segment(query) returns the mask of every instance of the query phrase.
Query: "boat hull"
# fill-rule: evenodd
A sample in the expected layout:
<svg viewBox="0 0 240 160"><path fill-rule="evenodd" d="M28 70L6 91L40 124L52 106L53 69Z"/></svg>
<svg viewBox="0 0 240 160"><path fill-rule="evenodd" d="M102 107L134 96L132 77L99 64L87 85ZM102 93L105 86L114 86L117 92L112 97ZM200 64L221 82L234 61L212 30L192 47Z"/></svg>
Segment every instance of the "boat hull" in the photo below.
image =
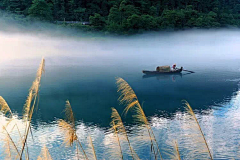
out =
<svg viewBox="0 0 240 160"><path fill-rule="evenodd" d="M162 74L177 74L181 73L183 69L181 68L182 69L178 69L174 71L166 72L152 71L143 70L142 72L147 75L151 75Z"/></svg>

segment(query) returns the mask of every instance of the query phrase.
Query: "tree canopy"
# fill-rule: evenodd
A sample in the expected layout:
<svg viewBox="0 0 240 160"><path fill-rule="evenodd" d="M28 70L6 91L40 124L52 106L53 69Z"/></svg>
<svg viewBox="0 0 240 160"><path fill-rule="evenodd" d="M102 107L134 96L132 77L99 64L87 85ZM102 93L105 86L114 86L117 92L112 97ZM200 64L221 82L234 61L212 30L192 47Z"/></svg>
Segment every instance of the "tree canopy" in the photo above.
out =
<svg viewBox="0 0 240 160"><path fill-rule="evenodd" d="M230 26L240 27L240 0L161 0L157 1L153 0L77 0L10 0L0 0L0 9L9 12L28 17L28 16L37 18L41 20L45 20L53 22L64 21L91 22L89 27L93 30L100 30L118 33L123 33L158 30L171 29L200 28L214 28ZM71 26L75 26L72 23Z"/></svg>

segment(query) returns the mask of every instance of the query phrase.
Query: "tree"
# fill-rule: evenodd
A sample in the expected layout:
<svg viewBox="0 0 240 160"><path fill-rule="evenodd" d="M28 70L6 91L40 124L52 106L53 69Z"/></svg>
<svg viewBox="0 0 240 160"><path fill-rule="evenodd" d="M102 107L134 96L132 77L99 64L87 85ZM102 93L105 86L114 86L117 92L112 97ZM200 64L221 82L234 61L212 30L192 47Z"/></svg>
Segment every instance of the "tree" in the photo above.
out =
<svg viewBox="0 0 240 160"><path fill-rule="evenodd" d="M79 21L83 21L85 17L85 14L86 8L82 8L80 7L74 10L74 19L78 21L81 20Z"/></svg>
<svg viewBox="0 0 240 160"><path fill-rule="evenodd" d="M52 20L53 16L52 18L52 12L49 6L46 2L47 1L41 0L34 0L32 5L29 9L28 12L30 17L34 17L39 19L42 20L48 20L48 21Z"/></svg>
<svg viewBox="0 0 240 160"><path fill-rule="evenodd" d="M164 29L181 29L197 27L202 28L209 28L226 27L230 25L240 27L240 5L239 0L158 0L160 1L152 0L0 0L0 9L11 13L18 14L17 16L13 15L12 18L23 19L27 16L35 17L41 20L68 21L91 21L93 26L83 26L79 24L73 24L66 23L66 26L72 27L92 29L102 30L106 29L110 32L117 32L126 33L134 31ZM139 24L135 23L138 20ZM131 21L134 24L130 24Z"/></svg>
<svg viewBox="0 0 240 160"><path fill-rule="evenodd" d="M123 19L127 19L128 17L133 15L134 14L138 15L139 13L138 9L133 5L128 4L128 2L124 0L123 0L120 5L119 10L121 13L122 20Z"/></svg>
<svg viewBox="0 0 240 160"><path fill-rule="evenodd" d="M120 12L115 4L110 10L110 12L108 16L108 23L115 23L120 25L121 23L121 19Z"/></svg>
<svg viewBox="0 0 240 160"><path fill-rule="evenodd" d="M23 1L21 0L8 0L6 1L5 2L6 6L7 4L7 10L13 13L20 14L22 14L24 9L23 6Z"/></svg>
<svg viewBox="0 0 240 160"><path fill-rule="evenodd" d="M184 26L185 19L185 15L183 11L181 10L164 10L162 17L162 22L161 26L164 28L183 28Z"/></svg>
<svg viewBox="0 0 240 160"><path fill-rule="evenodd" d="M157 8L153 6L152 6L149 8L149 13L148 11L149 15L156 17L157 15L158 17Z"/></svg>
<svg viewBox="0 0 240 160"><path fill-rule="evenodd" d="M65 5L65 1L63 0L56 0L54 1L53 12L53 16L55 20L59 20L62 21L66 19Z"/></svg>
<svg viewBox="0 0 240 160"><path fill-rule="evenodd" d="M157 29L157 21L153 16L147 15L143 15L142 17L141 15L142 21L142 29L147 30L153 30Z"/></svg>
<svg viewBox="0 0 240 160"><path fill-rule="evenodd" d="M90 16L89 20L90 20L91 25L98 30L99 30L103 29L105 24L105 20L100 14L96 13L95 12L94 16Z"/></svg>
<svg viewBox="0 0 240 160"><path fill-rule="evenodd" d="M134 14L128 18L127 21L127 25L128 29L131 29L138 30L142 28L142 20L141 16Z"/></svg>
<svg viewBox="0 0 240 160"><path fill-rule="evenodd" d="M121 31L122 29L122 24L120 12L117 6L115 5L112 7L111 8L108 16L107 27L108 31L117 33Z"/></svg>

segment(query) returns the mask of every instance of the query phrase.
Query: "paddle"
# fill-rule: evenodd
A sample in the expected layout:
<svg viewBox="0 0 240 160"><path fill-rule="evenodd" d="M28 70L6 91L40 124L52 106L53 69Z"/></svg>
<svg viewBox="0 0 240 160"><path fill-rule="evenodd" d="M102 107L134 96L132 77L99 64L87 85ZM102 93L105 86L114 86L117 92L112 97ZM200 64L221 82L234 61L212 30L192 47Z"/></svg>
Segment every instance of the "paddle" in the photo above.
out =
<svg viewBox="0 0 240 160"><path fill-rule="evenodd" d="M192 73L196 73L194 71L184 70L183 68L183 71L186 71Z"/></svg>

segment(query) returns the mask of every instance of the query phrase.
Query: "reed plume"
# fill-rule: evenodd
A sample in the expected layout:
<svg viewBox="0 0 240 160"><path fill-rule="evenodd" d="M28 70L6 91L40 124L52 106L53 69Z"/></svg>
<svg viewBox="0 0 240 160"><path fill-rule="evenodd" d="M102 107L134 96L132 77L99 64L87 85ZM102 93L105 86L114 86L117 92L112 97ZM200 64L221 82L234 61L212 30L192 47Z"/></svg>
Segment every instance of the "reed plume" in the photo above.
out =
<svg viewBox="0 0 240 160"><path fill-rule="evenodd" d="M23 143L20 156L20 159L22 159L22 155L25 148L29 132L31 128L31 121L33 113L35 108L38 104L36 104L38 101L38 97L40 85L42 75L45 71L45 60L46 59L42 58L40 65L37 71L36 77L29 91L29 93L28 97L26 101L26 103L23 108L24 119L26 120L26 127L24 136Z"/></svg>
<svg viewBox="0 0 240 160"><path fill-rule="evenodd" d="M149 135L149 139L151 143L151 152L152 150L155 157L155 159L157 159L157 155L158 153L160 157L162 160L162 158L159 147L152 129L143 110L135 93L131 87L125 80L121 78L117 78L116 81L117 79L118 92L120 92L119 101L121 104L125 104L126 106L123 113L126 115L130 109L134 109L134 110L136 113L137 114L132 116L136 119L136 121L145 126L147 130ZM154 141L157 147L157 152L154 145Z"/></svg>
<svg viewBox="0 0 240 160"><path fill-rule="evenodd" d="M7 131L6 127L12 122L14 122L13 114L9 106L2 96L0 96L0 111L6 115L9 114L10 116L10 118L8 122L4 127L3 125L3 128L5 131L7 135L7 137L5 139L5 151L8 152L8 156L12 157L11 156L10 144L11 145L12 145L16 152L17 153L19 154L19 152L17 148L17 146L13 140L12 139L9 132ZM18 125L15 123L12 128L11 131L16 127L18 131L19 135L22 141L22 137L20 132L19 129Z"/></svg>
<svg viewBox="0 0 240 160"><path fill-rule="evenodd" d="M44 145L44 147L42 149L41 153L38 157L37 160L52 160L52 158L47 147Z"/></svg>
<svg viewBox="0 0 240 160"><path fill-rule="evenodd" d="M33 90L30 89L26 102L23 108L23 118L26 122L30 117L29 118L30 109L31 105L33 96Z"/></svg>
<svg viewBox="0 0 240 160"><path fill-rule="evenodd" d="M64 138L64 144L68 146L72 146L74 142L75 141L77 140L77 136L76 136L74 128L72 128L72 125L63 120L59 120L58 124L61 130L64 134L64 136L65 140Z"/></svg>
<svg viewBox="0 0 240 160"><path fill-rule="evenodd" d="M69 101L67 99L64 113L65 111L65 117L66 121L62 120L59 120L59 123L58 123L61 130L64 133L65 137L64 144L66 144L68 146L73 146L74 142L76 142L76 146L78 150L78 145L80 146L84 155L87 160L88 158L82 146L81 142L80 142L76 133L75 122L74 115L72 109L72 108Z"/></svg>
<svg viewBox="0 0 240 160"><path fill-rule="evenodd" d="M1 96L0 97L0 111L6 115L8 112L12 118L13 116L13 115L11 110L4 98Z"/></svg>
<svg viewBox="0 0 240 160"><path fill-rule="evenodd" d="M128 143L129 148L131 152L131 155L133 159L139 159L138 155L135 152L130 143L126 130L122 121L121 117L118 112L115 108L111 108L112 110L111 118L112 118L111 124L115 123L116 127L117 127L118 133L122 133L127 141Z"/></svg>
<svg viewBox="0 0 240 160"><path fill-rule="evenodd" d="M65 111L65 118L68 123L72 125L72 128L75 128L75 122L74 115L72 109L72 108L69 101L67 99L66 103L64 113Z"/></svg>
<svg viewBox="0 0 240 160"><path fill-rule="evenodd" d="M207 151L210 158L212 160L213 158L209 147L203 132L197 119L197 118L190 105L186 100L185 102L185 108L187 111L191 116L190 118L192 118L195 123L194 123L191 125L192 129L196 130L198 134L199 134L201 135L197 137L199 137L197 140L201 142L203 145L204 143L205 148L203 148Z"/></svg>

